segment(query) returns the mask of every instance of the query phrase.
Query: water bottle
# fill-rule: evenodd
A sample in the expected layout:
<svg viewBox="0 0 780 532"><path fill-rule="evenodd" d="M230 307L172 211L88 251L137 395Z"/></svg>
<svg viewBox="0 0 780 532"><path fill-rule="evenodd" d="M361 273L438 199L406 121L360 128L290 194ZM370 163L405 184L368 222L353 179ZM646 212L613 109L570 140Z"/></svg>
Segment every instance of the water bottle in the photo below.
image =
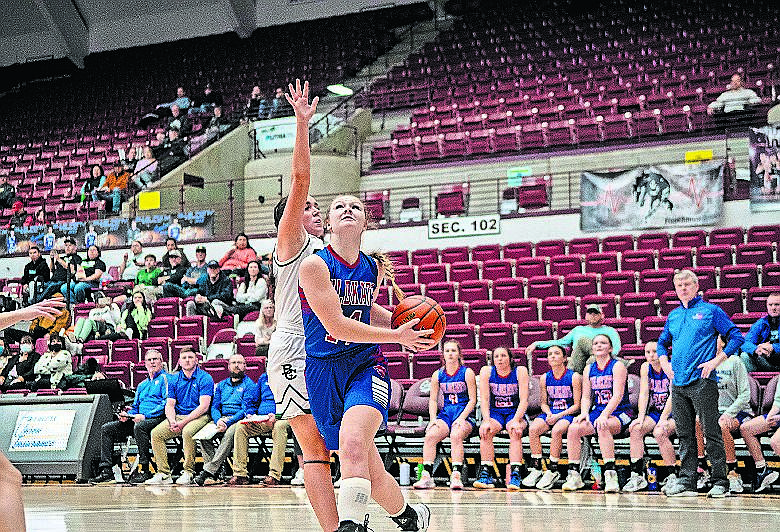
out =
<svg viewBox="0 0 780 532"><path fill-rule="evenodd" d="M411 468L409 463L405 461L399 463L399 467L400 485L405 486L410 485L410 472Z"/></svg>
<svg viewBox="0 0 780 532"><path fill-rule="evenodd" d="M599 490L602 478L602 471L600 465L598 461L594 459L591 464L591 473L594 479L594 482L592 486L592 490Z"/></svg>
<svg viewBox="0 0 780 532"><path fill-rule="evenodd" d="M650 491L658 491L657 474L656 468L650 464L647 469L647 473L648 489Z"/></svg>

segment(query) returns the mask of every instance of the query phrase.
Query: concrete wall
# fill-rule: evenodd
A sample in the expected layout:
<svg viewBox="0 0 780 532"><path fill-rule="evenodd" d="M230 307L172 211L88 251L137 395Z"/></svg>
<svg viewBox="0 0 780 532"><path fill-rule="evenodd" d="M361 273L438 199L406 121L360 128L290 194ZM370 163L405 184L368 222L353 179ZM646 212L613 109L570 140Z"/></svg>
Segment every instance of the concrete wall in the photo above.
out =
<svg viewBox="0 0 780 532"><path fill-rule="evenodd" d="M347 2L340 0L257 0L257 27L278 25L293 22L338 16L350 13L354 13L366 9L375 9L381 7L390 7L394 5L399 5L419 3L425 0L351 0Z"/></svg>
<svg viewBox="0 0 780 532"><path fill-rule="evenodd" d="M68 49L64 42L58 38L57 31L47 31L45 32L33 33L7 37L0 39L0 67L7 66L18 63L23 63L29 58L40 56L51 55L57 58L63 57L68 53Z"/></svg>

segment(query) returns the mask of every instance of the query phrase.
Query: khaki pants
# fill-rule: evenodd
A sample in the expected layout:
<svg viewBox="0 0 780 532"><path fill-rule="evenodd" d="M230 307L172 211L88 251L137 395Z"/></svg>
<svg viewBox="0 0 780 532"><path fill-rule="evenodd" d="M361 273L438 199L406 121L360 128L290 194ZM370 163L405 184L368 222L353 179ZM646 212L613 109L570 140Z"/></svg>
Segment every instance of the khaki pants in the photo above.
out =
<svg viewBox="0 0 780 532"><path fill-rule="evenodd" d="M245 424L237 423L234 439L234 461L233 470L235 476L248 477L248 441L250 437L265 435L272 432L273 447L269 467L269 475L279 481L284 464L285 452L288 438L289 420L276 420L271 431L267 425L255 424Z"/></svg>
<svg viewBox="0 0 780 532"><path fill-rule="evenodd" d="M196 443L193 436L211 420L209 414L205 414L189 422L180 433L176 433L170 430L169 423L165 420L155 427L151 433L152 447L155 461L157 466L156 471L159 473L170 474L171 470L168 461L166 441L181 436L183 441L184 463L184 471L188 472L192 474L195 460L196 450ZM177 415L176 420L181 421L185 416Z"/></svg>

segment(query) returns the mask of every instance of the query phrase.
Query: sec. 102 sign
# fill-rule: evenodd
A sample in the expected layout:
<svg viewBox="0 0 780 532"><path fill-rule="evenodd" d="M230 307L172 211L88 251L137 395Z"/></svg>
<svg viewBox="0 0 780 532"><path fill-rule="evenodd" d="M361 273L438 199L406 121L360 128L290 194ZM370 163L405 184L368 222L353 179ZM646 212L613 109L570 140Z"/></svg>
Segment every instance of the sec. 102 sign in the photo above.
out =
<svg viewBox="0 0 780 532"><path fill-rule="evenodd" d="M428 221L428 238L432 239L475 236L487 235L500 233L500 215L496 214L489 215L432 219Z"/></svg>

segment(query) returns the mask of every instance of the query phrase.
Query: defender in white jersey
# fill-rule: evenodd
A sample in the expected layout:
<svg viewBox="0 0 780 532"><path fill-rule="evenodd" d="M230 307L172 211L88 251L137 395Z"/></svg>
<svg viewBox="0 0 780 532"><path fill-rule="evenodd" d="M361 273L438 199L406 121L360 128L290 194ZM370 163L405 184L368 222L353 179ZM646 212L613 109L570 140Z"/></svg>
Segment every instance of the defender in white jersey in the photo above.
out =
<svg viewBox="0 0 780 532"><path fill-rule="evenodd" d="M323 530L329 532L336 530L339 524L330 469L330 456L310 411L304 376L305 360L305 341L298 287L299 267L303 260L322 247L323 224L316 200L308 195L311 176L308 124L316 109L318 98L308 101L308 83L301 84L296 79L296 87L290 85L287 99L295 111L296 121L296 138L293 153L290 192L288 197L281 200L274 210L274 221L278 230L277 243L273 253L274 298L276 309L277 328L270 341L267 365L268 382L277 403L276 417L288 419L303 452L304 462L304 482L310 502Z"/></svg>

